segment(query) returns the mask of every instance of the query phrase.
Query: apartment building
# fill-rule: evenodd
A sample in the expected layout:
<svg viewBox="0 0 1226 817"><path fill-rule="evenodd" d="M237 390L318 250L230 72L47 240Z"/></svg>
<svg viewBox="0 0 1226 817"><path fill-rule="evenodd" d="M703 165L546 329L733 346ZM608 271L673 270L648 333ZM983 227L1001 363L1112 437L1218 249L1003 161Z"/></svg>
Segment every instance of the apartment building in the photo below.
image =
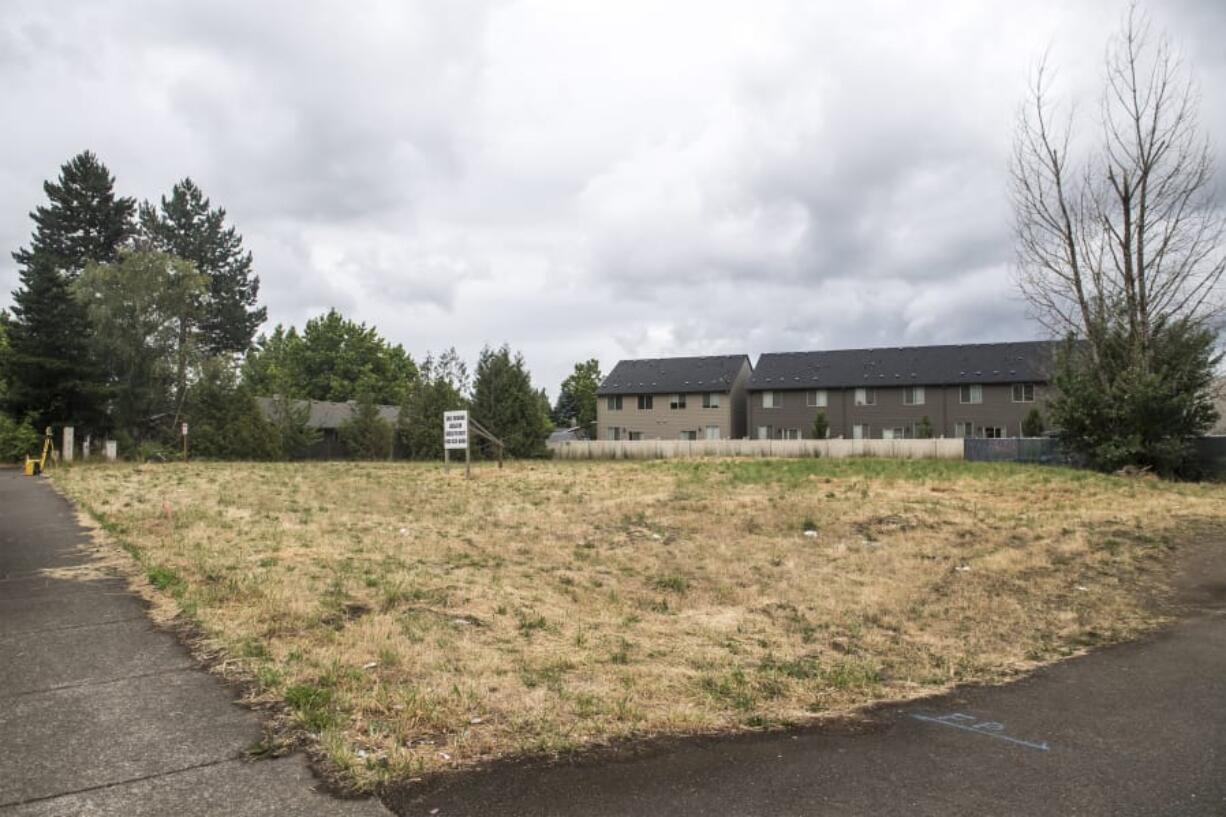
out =
<svg viewBox="0 0 1226 817"><path fill-rule="evenodd" d="M701 439L728 439L745 437L747 433L746 416L747 408L746 385L753 370L747 354L722 356L621 360L603 381L597 392L597 440Z"/></svg>
<svg viewBox="0 0 1226 817"><path fill-rule="evenodd" d="M749 435L765 439L812 439L818 413L825 414L828 438L998 437L1021 436L1024 419L1037 407L1042 415L1056 345L1050 342L1022 342L777 353L762 354L749 380L747 418Z"/></svg>

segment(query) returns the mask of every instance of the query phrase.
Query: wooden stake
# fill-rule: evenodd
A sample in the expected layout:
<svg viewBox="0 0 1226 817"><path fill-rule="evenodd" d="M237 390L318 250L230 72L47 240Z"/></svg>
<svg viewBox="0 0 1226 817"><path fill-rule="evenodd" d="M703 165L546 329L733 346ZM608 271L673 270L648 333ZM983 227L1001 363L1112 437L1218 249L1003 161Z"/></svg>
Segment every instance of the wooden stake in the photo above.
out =
<svg viewBox="0 0 1226 817"><path fill-rule="evenodd" d="M466 480L471 478L471 466L470 443L466 444L465 453L465 478Z"/></svg>

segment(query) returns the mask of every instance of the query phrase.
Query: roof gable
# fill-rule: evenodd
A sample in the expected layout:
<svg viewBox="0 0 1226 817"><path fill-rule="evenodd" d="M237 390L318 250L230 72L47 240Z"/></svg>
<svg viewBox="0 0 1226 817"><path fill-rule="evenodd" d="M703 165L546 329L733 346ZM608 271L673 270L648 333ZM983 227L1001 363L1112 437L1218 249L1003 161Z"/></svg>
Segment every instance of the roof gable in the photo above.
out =
<svg viewBox="0 0 1226 817"><path fill-rule="evenodd" d="M619 361L597 390L597 395L675 393L690 392L726 392L730 390L743 366L748 365L748 355L662 358Z"/></svg>
<svg viewBox="0 0 1226 817"><path fill-rule="evenodd" d="M749 381L749 388L755 390L818 388L840 388L900 385L952 385L968 383L1046 382L1057 344L1050 341L903 347L762 354Z"/></svg>

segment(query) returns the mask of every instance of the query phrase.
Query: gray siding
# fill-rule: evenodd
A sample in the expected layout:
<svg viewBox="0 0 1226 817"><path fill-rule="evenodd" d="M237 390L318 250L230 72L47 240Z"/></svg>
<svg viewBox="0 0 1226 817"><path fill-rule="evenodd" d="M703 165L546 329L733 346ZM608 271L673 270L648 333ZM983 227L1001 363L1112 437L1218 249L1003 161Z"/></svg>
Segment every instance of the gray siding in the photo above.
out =
<svg viewBox="0 0 1226 817"><path fill-rule="evenodd" d="M854 406L854 389L828 389L825 410L830 427L829 433L832 438L852 438L854 424L868 424L870 438L881 438L884 428L911 428L927 416L935 436L954 437L957 423L974 423L977 435L983 426L1003 427L1005 436L1018 436L1025 416L1035 407L1044 412L1046 386L1035 384L1035 402L1017 403L1012 402L1012 384L984 384L982 403L971 405L960 403L960 386L924 386L924 405L904 405L902 387L876 388L876 405ZM760 426L770 427L773 438L780 437L781 430L799 429L802 439L811 438L816 414L821 409L806 405L808 390L775 391L775 395L783 401L778 408L763 408L762 391L748 391L748 434L755 438Z"/></svg>

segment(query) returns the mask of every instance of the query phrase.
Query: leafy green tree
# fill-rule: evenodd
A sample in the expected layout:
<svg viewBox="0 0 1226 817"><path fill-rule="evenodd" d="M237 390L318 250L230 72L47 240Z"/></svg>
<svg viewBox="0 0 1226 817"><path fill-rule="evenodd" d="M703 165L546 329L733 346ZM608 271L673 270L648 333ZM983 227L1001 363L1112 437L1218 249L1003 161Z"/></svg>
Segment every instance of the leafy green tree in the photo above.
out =
<svg viewBox="0 0 1226 817"><path fill-rule="evenodd" d="M383 460L391 457L396 431L393 425L380 416L379 407L369 395L363 395L356 401L352 417L342 424L339 430L339 436L350 457L361 460Z"/></svg>
<svg viewBox="0 0 1226 817"><path fill-rule="evenodd" d="M522 354L512 355L508 346L504 345L498 349L484 348L479 356L474 382L472 409L474 418L505 444L507 453L520 458L546 455L545 441L550 429L548 417L537 392L533 387Z"/></svg>
<svg viewBox="0 0 1226 817"><path fill-rule="evenodd" d="M551 413L554 423L560 426L576 425L582 428L594 439L597 417L597 401L596 392L603 378L598 360L594 358L575 365L574 370L561 384L557 400Z"/></svg>
<svg viewBox="0 0 1226 817"><path fill-rule="evenodd" d="M374 328L345 319L334 309L325 314L308 321L301 334L278 325L269 336L261 337L244 364L244 379L257 394L273 395L275 388L287 388L290 396L307 399L344 402L367 394L378 404L399 405L404 401L418 374L416 364L400 345L389 344Z"/></svg>
<svg viewBox="0 0 1226 817"><path fill-rule="evenodd" d="M202 294L199 315L200 348L209 355L245 353L250 347L256 331L267 316L267 309L258 305L259 279L252 273L252 254L243 248L243 240L234 227L226 225L226 211L222 208L212 208L210 201L190 178L186 178L173 187L170 197L162 196L159 207L147 202L140 205L139 216L142 237L158 250L192 262L207 279L207 287Z"/></svg>
<svg viewBox="0 0 1226 817"><path fill-rule="evenodd" d="M203 363L199 376L190 388L184 416L189 423L191 457L211 459L274 460L282 457L279 429L264 416L249 389L239 383L235 364L227 358L210 358Z"/></svg>
<svg viewBox="0 0 1226 817"><path fill-rule="evenodd" d="M36 226L30 246L12 253L19 266L28 270L38 259L73 280L90 262L109 262L117 260L119 250L129 243L135 232L133 199L114 195L114 177L92 152L85 151L62 165L58 183L44 182L44 190L49 200L49 206L39 206L30 214Z"/></svg>
<svg viewBox="0 0 1226 817"><path fill-rule="evenodd" d="M1045 428L1044 422L1041 411L1037 407L1031 409L1023 419L1021 426L1021 432L1024 437L1039 437L1043 435Z"/></svg>
<svg viewBox="0 0 1226 817"><path fill-rule="evenodd" d="M406 455L414 459L441 459L443 455L443 412L470 408L467 397L468 377L467 368L453 348L436 357L428 354L421 366L420 373L401 406L397 427L398 438Z"/></svg>
<svg viewBox="0 0 1226 817"><path fill-rule="evenodd" d="M819 410L816 414L813 427L813 437L816 439L826 439L829 433L829 423L825 410Z"/></svg>
<svg viewBox="0 0 1226 817"><path fill-rule="evenodd" d="M1057 390L1048 407L1051 420L1066 448L1085 457L1091 465L1106 471L1129 465L1144 466L1164 475L1178 474L1190 464L1193 453L1190 439L1205 433L1218 418L1211 395L1214 372L1221 357L1216 351L1216 334L1197 321L1182 319L1153 328L1147 361L1141 362L1133 355L1133 340L1125 323L1114 324L1095 347L1069 340L1059 357L1054 380Z"/></svg>
<svg viewBox="0 0 1226 817"><path fill-rule="evenodd" d="M129 251L121 254L116 262L89 265L73 285L93 327L91 357L107 375L111 418L117 430L138 444L159 432L165 437L173 437L178 414L174 387L193 352L181 344L181 327L191 320L205 282L190 263L161 253L149 251Z"/></svg>

